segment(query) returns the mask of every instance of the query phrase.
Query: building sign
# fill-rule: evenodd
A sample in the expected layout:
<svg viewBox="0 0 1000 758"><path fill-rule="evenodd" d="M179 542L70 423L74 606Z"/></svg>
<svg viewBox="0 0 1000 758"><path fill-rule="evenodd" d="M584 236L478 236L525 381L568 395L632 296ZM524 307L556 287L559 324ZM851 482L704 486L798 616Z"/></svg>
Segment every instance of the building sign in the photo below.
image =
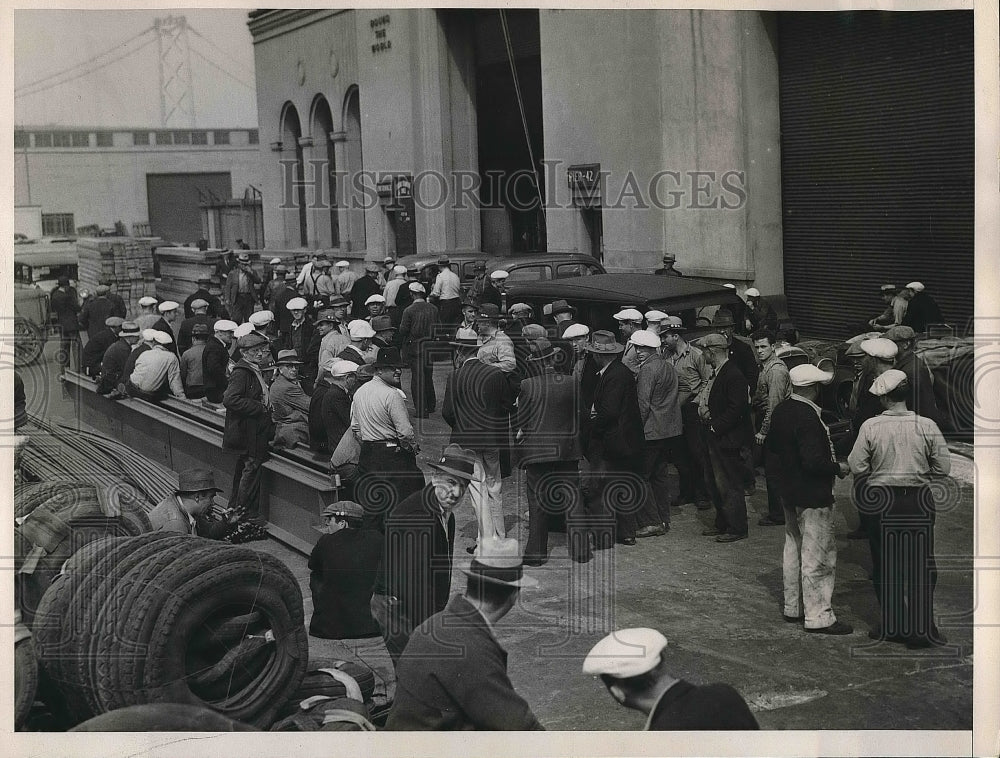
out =
<svg viewBox="0 0 1000 758"><path fill-rule="evenodd" d="M391 50L391 40L388 35L390 20L390 14L384 14L377 17L370 19L370 25L373 35L371 50L373 54L377 54Z"/></svg>
<svg viewBox="0 0 1000 758"><path fill-rule="evenodd" d="M599 163L568 166L567 172L567 182L570 189L573 203L578 206L591 207L600 206L602 199L602 177Z"/></svg>

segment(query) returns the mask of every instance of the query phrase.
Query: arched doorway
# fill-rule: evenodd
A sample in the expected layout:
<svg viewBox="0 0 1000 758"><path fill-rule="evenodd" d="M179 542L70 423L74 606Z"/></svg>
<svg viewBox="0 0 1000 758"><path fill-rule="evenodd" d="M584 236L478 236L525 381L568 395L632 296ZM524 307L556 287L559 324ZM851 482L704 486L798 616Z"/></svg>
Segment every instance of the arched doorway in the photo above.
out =
<svg viewBox="0 0 1000 758"><path fill-rule="evenodd" d="M354 179L355 175L363 169L363 157L359 91L357 86L352 86L345 95L344 114L344 130L346 134L345 155L347 165L343 167L347 174L343 201L346 205L348 226L347 235L351 250L362 250L366 248L365 212L364 208L365 198L360 188L362 184Z"/></svg>
<svg viewBox="0 0 1000 758"><path fill-rule="evenodd" d="M311 130L314 140L314 157L319 163L314 166L314 170L324 170L324 179L323 196L326 202L317 205L314 217L315 230L321 247L338 247L340 243L340 234L338 210L338 190L335 173L337 169L334 144L331 138L334 127L331 110L328 102L323 95L318 95L313 104L311 123Z"/></svg>
<svg viewBox="0 0 1000 758"><path fill-rule="evenodd" d="M281 206L285 225L285 239L290 244L308 247L308 229L304 177L303 152L298 140L302 135L301 123L296 109L290 102L283 107L281 120L282 200ZM292 160L291 165L285 162Z"/></svg>

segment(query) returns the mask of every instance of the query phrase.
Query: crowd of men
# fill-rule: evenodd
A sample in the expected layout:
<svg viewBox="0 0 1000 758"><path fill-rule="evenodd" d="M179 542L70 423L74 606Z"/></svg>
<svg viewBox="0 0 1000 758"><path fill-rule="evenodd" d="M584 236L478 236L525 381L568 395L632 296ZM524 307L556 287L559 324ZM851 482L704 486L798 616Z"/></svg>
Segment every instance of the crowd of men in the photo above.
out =
<svg viewBox="0 0 1000 758"><path fill-rule="evenodd" d="M783 619L816 634L851 634L854 627L836 617L832 605L836 560L833 520L835 478L853 474L861 537L869 539L882 621L868 636L918 647L944 644L933 619L935 490L930 483L950 472L928 368L913 351L915 330L941 318L919 282L901 289L847 352L858 364L853 435L837 449L822 414L822 389L834 374L808 362L789 369L779 355L776 314L756 289L748 289L743 310L717 309L709 333L692 342L680 316L625 306L615 315L617 334L579 322L575 306L559 299L546 308L550 321L526 303L506 303L505 271L494 271L470 298L444 256L432 285L393 261L366 265L363 276L318 254L297 273L274 259L271 279L263 283L242 252L217 298L206 285L181 304L143 298L141 314L125 322L101 288L77 318L94 345L85 366L103 392L151 400L185 396L225 408L224 447L237 455L230 510L259 525L261 468L273 447L302 447L323 453L344 484L342 499L323 512L327 532L310 557L315 613L309 630L316 636L353 642L381 635L399 679L389 729L542 728L527 704L512 688L493 626L513 607L520 589L533 583L523 570L549 561L549 530L566 530L568 558L581 567L597 552L668 534L674 508L714 510L714 522L701 533L723 546L749 537L747 498L756 488L756 466L763 466L769 507L760 527L785 526ZM757 728L740 695L722 685L697 687L670 677L656 630L626 630L647 644L648 656L625 665L613 654L624 638L601 641L583 667L601 676L616 701L649 713L647 728ZM456 538L454 513L468 492L477 528L465 594L450 596ZM525 471L529 531L524 551L508 535L503 480L520 467ZM451 430L447 446L425 476L414 422L439 410ZM215 483L200 492L179 491L166 523L194 532L205 492L210 503ZM440 404L433 385L434 349L445 336L452 366ZM884 548L890 529L919 531L908 552ZM441 651L450 645L476 652L453 660ZM409 395L403 390L402 370L410 372ZM680 275L665 258L664 275ZM667 466L677 469L676 492Z"/></svg>

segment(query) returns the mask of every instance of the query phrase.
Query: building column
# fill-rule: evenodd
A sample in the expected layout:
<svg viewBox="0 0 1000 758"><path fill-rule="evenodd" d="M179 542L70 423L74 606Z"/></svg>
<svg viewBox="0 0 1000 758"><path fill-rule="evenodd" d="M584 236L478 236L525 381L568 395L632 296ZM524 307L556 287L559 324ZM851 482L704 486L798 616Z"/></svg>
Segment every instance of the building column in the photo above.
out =
<svg viewBox="0 0 1000 758"><path fill-rule="evenodd" d="M302 151L302 181L306 182L304 198L306 204L307 234L307 246L313 249L331 246L329 239L323 239L329 236L329 232L323 233L323 221L320 215L323 211L325 191L323 187L323 176L314 162L317 152L314 148L314 140L311 133L298 138L298 144Z"/></svg>
<svg viewBox="0 0 1000 758"><path fill-rule="evenodd" d="M344 184L350 180L342 173L337 178L338 183L336 196L337 204L337 214L339 223L340 237L339 249L345 253L350 252L353 247L351 236L350 220L347 206L350 196ZM336 168L337 172L344 172L348 164L347 149L347 131L333 131L328 134L329 141L333 144Z"/></svg>

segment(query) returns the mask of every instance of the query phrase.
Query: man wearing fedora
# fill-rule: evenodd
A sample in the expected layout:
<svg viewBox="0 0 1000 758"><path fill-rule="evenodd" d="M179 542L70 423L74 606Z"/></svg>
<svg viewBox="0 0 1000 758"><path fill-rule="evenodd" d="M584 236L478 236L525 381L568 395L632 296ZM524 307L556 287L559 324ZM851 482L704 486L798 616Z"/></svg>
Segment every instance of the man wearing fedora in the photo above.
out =
<svg viewBox="0 0 1000 758"><path fill-rule="evenodd" d="M507 375L515 374L517 366L514 346L509 336L499 329L501 317L499 309L490 302L480 306L476 316L475 327L480 347L478 354L479 359L484 363L495 366Z"/></svg>
<svg viewBox="0 0 1000 758"><path fill-rule="evenodd" d="M329 306L319 312L330 325L323 333L318 352L318 365L326 365L340 354L351 342L351 337L348 325L350 321L349 315L350 301L339 295L333 295L329 301Z"/></svg>
<svg viewBox="0 0 1000 758"><path fill-rule="evenodd" d="M752 347L746 342L735 335L736 322L731 311L727 308L719 308L713 318L712 323L713 331L725 337L728 345L729 358L734 360L750 387L756 387L760 369Z"/></svg>
<svg viewBox="0 0 1000 758"><path fill-rule="evenodd" d="M371 602L371 612L378 622L390 654L397 665L412 631L430 616L444 609L450 593L455 529L454 509L459 505L474 475L474 457L458 445L448 445L436 462L429 464L432 469L430 482L401 500L386 518L384 547Z"/></svg>
<svg viewBox="0 0 1000 758"><path fill-rule="evenodd" d="M591 481L587 493L589 519L614 518L616 524L616 539L620 544L636 545L636 513L645 500L646 484L641 475L644 437L635 381L631 371L622 364L620 359L625 347L617 342L612 332L600 330L593 333L587 349L594 357L597 368L597 381L587 423L583 435L583 450L590 464ZM612 548L611 534L606 532L596 536L597 549Z"/></svg>
<svg viewBox="0 0 1000 758"><path fill-rule="evenodd" d="M153 531L164 531L195 535L199 534L198 521L208 513L213 504L216 493L221 491L215 484L212 470L194 468L179 472L177 491L165 498L150 511L149 518Z"/></svg>
<svg viewBox="0 0 1000 758"><path fill-rule="evenodd" d="M507 671L507 652L497 640L495 626L516 604L521 587L537 587L537 580L524 574L516 539L484 542L483 550L463 572L467 577L466 591L449 601L446 607L415 629L398 665L396 698L386 724L388 731L491 730L527 731L543 729L526 701L514 690Z"/></svg>
<svg viewBox="0 0 1000 758"><path fill-rule="evenodd" d="M399 503L411 494L420 490L425 484L423 473L416 463L417 446L413 426L406 408L400 381L403 366L397 348L385 348L380 350L372 366L374 377L356 390L351 406L351 424L354 436L360 443L361 450L354 485L354 499L366 508L367 523L377 524L381 530L387 514Z"/></svg>
<svg viewBox="0 0 1000 758"><path fill-rule="evenodd" d="M551 305L551 314L556 326L556 336L562 338L566 329L577 323L576 319L577 309L565 300L560 299L555 301Z"/></svg>
<svg viewBox="0 0 1000 758"><path fill-rule="evenodd" d="M299 379L299 372L302 364L294 350L287 349L279 351L275 362L277 373L270 387L270 401L272 409L272 419L275 425L275 433L272 443L275 448L292 448L298 446L307 447L309 439L308 415L309 411L309 398L302 389Z"/></svg>
<svg viewBox="0 0 1000 758"><path fill-rule="evenodd" d="M668 252L664 252L662 259L662 267L655 270L653 274L661 276L667 276L680 277L684 275L674 268L676 260L675 254Z"/></svg>
<svg viewBox="0 0 1000 758"><path fill-rule="evenodd" d="M237 345L241 352L241 358L235 365L224 393L223 402L226 412L223 440L223 448L237 453L230 499L231 507L254 524L261 526L266 522L261 511L260 494L262 467L270 455L269 443L274 434L268 386L261 371L261 364L270 359L270 348L267 338L254 331L237 339Z"/></svg>
<svg viewBox="0 0 1000 758"><path fill-rule="evenodd" d="M502 489L501 450L508 448L508 432L509 416L513 408L514 395L504 373L494 366L483 362L478 356L479 346L476 341L466 338L449 343L456 349L456 369L448 378L442 412L442 416L452 429L450 442L471 451L475 461L475 476L470 487L470 498L477 517L477 540L503 537L506 533L503 514Z"/></svg>
<svg viewBox="0 0 1000 758"><path fill-rule="evenodd" d="M435 279L430 295L430 300L440 309L440 322L451 327L457 324L460 319L461 300L462 294L459 276L451 269L449 256L441 256L438 260L439 271Z"/></svg>
<svg viewBox="0 0 1000 758"><path fill-rule="evenodd" d="M249 254L240 252L237 256L237 268L229 274L226 280L224 291L224 298L232 319L238 324L245 322L254 310L254 294L260 284L260 277L252 268Z"/></svg>
<svg viewBox="0 0 1000 758"><path fill-rule="evenodd" d="M398 341L402 349L402 356L410 368L410 392L416 416L420 418L427 418L436 408L436 396L433 381L433 364L430 356L426 354L425 347L434 335L435 328L439 321L439 315L437 307L427 302L424 285L418 282L409 282L405 288L412 298L412 302L403 309L398 336Z"/></svg>
<svg viewBox="0 0 1000 758"><path fill-rule="evenodd" d="M530 361L540 367L520 383L515 422L518 458L525 471L529 518L525 562L529 565L541 565L548 560L548 517L555 514L551 504L558 504L560 513L565 513L567 525L567 549L571 560L584 563L592 559L583 511L579 471L580 448L579 439L580 387L572 378L555 372L554 363L558 350L545 337L530 342Z"/></svg>

